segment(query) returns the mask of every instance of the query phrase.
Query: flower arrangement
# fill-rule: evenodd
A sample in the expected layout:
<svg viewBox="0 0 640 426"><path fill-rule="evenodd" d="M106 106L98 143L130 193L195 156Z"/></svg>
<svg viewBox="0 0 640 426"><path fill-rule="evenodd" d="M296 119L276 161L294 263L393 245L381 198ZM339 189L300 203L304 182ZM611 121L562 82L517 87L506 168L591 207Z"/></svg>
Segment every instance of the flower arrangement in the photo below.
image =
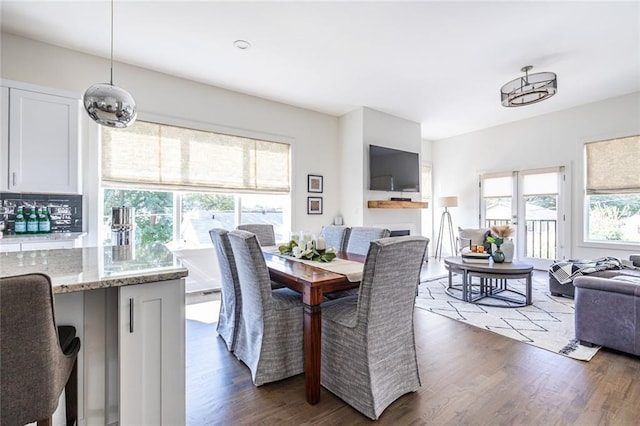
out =
<svg viewBox="0 0 640 426"><path fill-rule="evenodd" d="M510 237L513 232L513 228L509 225L495 225L491 227L491 235L485 239L490 243L495 244L498 249L504 243L504 239Z"/></svg>
<svg viewBox="0 0 640 426"><path fill-rule="evenodd" d="M284 255L289 255L300 259L304 259L322 262L329 262L335 258L336 258L335 250L333 247L329 247L325 250L317 250L312 241L306 243L302 242L303 246L301 246L294 240L292 240L288 243L278 247L279 252Z"/></svg>

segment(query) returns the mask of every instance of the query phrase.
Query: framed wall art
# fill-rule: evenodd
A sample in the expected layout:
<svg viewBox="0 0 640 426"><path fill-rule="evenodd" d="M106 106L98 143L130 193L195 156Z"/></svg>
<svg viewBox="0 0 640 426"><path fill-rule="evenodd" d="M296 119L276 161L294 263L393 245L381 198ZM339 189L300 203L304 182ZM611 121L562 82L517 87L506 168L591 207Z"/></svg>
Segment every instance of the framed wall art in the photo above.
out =
<svg viewBox="0 0 640 426"><path fill-rule="evenodd" d="M308 175L308 192L311 193L322 193L323 191L323 176L319 175Z"/></svg>
<svg viewBox="0 0 640 426"><path fill-rule="evenodd" d="M323 201L322 197L308 197L307 200L308 198L307 214L311 215L314 214L322 214L323 212Z"/></svg>

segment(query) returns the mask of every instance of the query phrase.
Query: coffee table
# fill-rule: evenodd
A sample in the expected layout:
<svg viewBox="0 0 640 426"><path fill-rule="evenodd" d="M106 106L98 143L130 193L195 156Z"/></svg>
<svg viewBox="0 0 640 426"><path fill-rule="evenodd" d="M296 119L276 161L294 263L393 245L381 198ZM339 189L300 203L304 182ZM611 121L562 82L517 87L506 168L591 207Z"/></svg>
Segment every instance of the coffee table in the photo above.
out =
<svg viewBox="0 0 640 426"><path fill-rule="evenodd" d="M515 261L510 263L494 263L491 259L488 263L465 263L459 255L455 257L449 257L444 260L445 267L448 271L448 287L446 291L450 296L466 302L501 307L521 307L532 304L532 277L533 265ZM525 293L521 292L508 287L508 279L526 279ZM462 275L462 284L454 285L452 279L454 273ZM501 300L509 303L504 305L498 305L485 300L488 298ZM473 276L481 279L475 290L472 282Z"/></svg>

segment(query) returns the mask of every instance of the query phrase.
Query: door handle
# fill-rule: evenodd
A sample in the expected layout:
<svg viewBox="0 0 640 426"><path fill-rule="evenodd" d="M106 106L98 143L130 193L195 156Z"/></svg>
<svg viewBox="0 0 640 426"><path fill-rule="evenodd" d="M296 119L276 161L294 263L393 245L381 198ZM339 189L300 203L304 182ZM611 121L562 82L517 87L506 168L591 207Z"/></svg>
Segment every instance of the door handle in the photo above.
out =
<svg viewBox="0 0 640 426"><path fill-rule="evenodd" d="M16 186L16 174L14 171L12 174L12 183L13 181L12 185L15 186Z"/></svg>
<svg viewBox="0 0 640 426"><path fill-rule="evenodd" d="M132 333L134 332L134 299L130 297L129 302L129 332Z"/></svg>

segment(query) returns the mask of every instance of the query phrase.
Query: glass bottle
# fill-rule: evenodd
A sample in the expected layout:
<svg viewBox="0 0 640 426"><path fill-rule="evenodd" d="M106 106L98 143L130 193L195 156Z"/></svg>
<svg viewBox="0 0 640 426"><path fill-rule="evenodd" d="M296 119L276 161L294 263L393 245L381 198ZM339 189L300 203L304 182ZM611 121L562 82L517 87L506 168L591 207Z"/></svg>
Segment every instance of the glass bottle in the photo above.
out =
<svg viewBox="0 0 640 426"><path fill-rule="evenodd" d="M46 206L42 206L40 215L38 218L38 231L41 233L48 233L51 231L50 224L50 217L48 213L48 209Z"/></svg>
<svg viewBox="0 0 640 426"><path fill-rule="evenodd" d="M27 230L26 229L26 222L23 211L23 208L24 207L20 206L17 208L17 212L15 220L14 230L16 234L25 234Z"/></svg>
<svg viewBox="0 0 640 426"><path fill-rule="evenodd" d="M31 209L31 213L27 219L27 233L31 234L35 234L38 233L38 220L36 212L36 208L35 206Z"/></svg>

